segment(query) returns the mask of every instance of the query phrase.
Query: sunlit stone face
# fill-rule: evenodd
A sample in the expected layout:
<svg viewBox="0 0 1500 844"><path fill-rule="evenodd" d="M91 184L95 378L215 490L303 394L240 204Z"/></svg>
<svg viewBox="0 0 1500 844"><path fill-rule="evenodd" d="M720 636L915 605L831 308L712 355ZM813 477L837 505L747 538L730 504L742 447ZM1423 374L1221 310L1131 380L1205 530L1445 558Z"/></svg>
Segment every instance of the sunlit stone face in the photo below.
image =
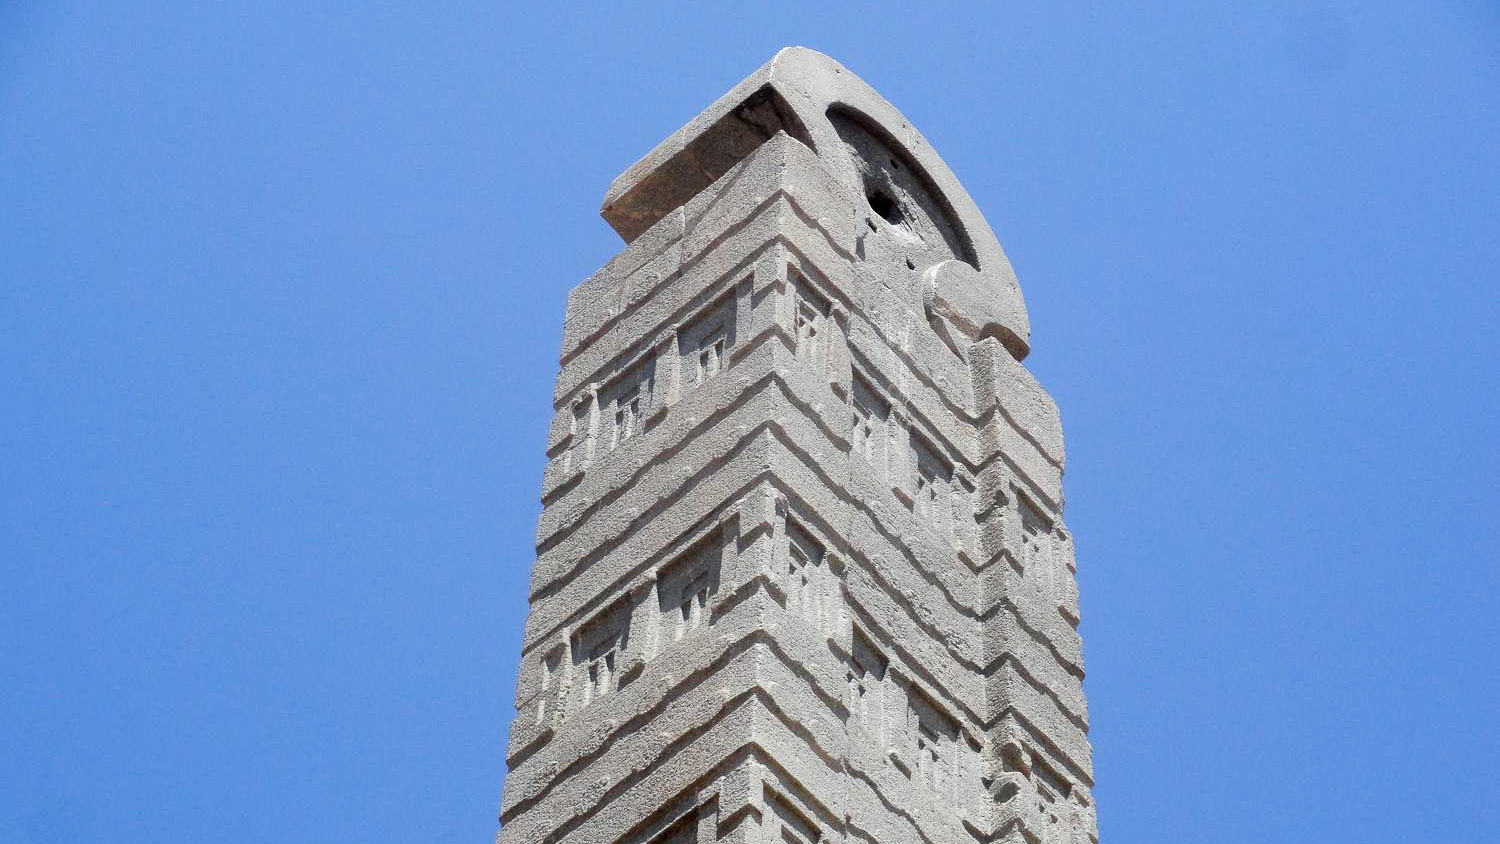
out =
<svg viewBox="0 0 1500 844"><path fill-rule="evenodd" d="M1097 842L1072 547L1062 522L1062 432L1053 401L1023 366L1030 325L1008 262L970 199L919 134L875 92L825 55L789 48L626 172L605 197L604 215L628 243L621 254L570 292L553 411L502 806L499 844L740 844L840 842Z"/></svg>

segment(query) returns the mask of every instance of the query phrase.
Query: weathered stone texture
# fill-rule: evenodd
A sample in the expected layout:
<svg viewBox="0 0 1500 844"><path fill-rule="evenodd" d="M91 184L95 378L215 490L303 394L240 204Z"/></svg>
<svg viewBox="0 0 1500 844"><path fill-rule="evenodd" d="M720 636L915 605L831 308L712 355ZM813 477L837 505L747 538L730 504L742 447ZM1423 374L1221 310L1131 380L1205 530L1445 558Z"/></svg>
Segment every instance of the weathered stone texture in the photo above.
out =
<svg viewBox="0 0 1500 844"><path fill-rule="evenodd" d="M1030 333L1018 282L980 212L937 155L895 109L837 62L807 49L786 49L621 176L607 193L602 213L629 245L569 296L537 543L501 814L500 844L611 842L1034 842L1080 844L1096 841L1074 550L1061 516L1062 435L1056 405L1022 365Z"/></svg>

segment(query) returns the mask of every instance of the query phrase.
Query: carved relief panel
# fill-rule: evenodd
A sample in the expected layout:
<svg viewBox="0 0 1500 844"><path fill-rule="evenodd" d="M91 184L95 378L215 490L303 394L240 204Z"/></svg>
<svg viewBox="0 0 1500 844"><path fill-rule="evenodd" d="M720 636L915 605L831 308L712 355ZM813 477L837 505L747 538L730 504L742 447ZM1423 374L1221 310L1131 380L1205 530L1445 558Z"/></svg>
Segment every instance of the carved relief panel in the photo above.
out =
<svg viewBox="0 0 1500 844"><path fill-rule="evenodd" d="M717 591L720 577L721 559L720 536L716 533L696 549L687 553L662 570L658 577L657 586L659 621L659 641L664 648L680 640L686 635L708 623L713 596Z"/></svg>
<svg viewBox="0 0 1500 844"><path fill-rule="evenodd" d="M850 402L852 422L851 441L853 454L869 463L877 472L878 477L884 477L885 449L888 440L887 425L890 410L889 404L879 397L862 377L855 375L852 380Z"/></svg>
<svg viewBox="0 0 1500 844"><path fill-rule="evenodd" d="M612 381L599 395L601 428L601 438L607 451L612 451L642 432L645 420L651 410L655 396L655 359L648 356Z"/></svg>
<svg viewBox="0 0 1500 844"><path fill-rule="evenodd" d="M920 435L913 431L909 439L911 454L913 513L939 535L952 538L952 510L951 505L953 468L951 463L945 458Z"/></svg>
<svg viewBox="0 0 1500 844"><path fill-rule="evenodd" d="M847 670L848 696L847 706L851 725L857 726L875 740L877 747L883 746L885 731L885 700L889 664L887 659L860 630L854 629Z"/></svg>
<svg viewBox="0 0 1500 844"><path fill-rule="evenodd" d="M571 409L568 435L570 439L567 449L564 453L562 470L564 475L586 468L591 460L594 441L593 412L594 408L594 398L592 394L582 400L575 402Z"/></svg>
<svg viewBox="0 0 1500 844"><path fill-rule="evenodd" d="M911 778L937 794L946 794L958 778L962 765L961 754L966 748L957 723L940 709L919 689L907 688L907 695L905 758Z"/></svg>
<svg viewBox="0 0 1500 844"><path fill-rule="evenodd" d="M821 367L826 365L828 360L829 333L831 329L830 306L828 299L814 289L804 277L794 272L791 277L793 305L793 327L796 356L814 366Z"/></svg>
<svg viewBox="0 0 1500 844"><path fill-rule="evenodd" d="M705 383L719 373L727 364L727 356L736 339L736 293L731 292L679 330L678 342L682 388L685 392Z"/></svg>
<svg viewBox="0 0 1500 844"><path fill-rule="evenodd" d="M629 643L630 603L628 599L622 598L596 615L577 630L572 637L572 654L575 706L581 709L616 690L620 682L620 673L625 665L625 650Z"/></svg>
<svg viewBox="0 0 1500 844"><path fill-rule="evenodd" d="M830 570L823 546L795 522L787 521L787 535L788 547L785 556L784 588L786 593L788 610L798 615L814 629L823 634L830 632L835 624L837 613L834 604L838 587Z"/></svg>

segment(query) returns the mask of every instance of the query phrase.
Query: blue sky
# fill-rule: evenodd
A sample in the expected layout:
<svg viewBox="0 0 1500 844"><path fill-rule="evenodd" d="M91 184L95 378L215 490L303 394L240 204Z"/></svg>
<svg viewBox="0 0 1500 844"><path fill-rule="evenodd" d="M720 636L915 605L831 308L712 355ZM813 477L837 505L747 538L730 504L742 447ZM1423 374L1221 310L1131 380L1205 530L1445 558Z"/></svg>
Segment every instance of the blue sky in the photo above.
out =
<svg viewBox="0 0 1500 844"><path fill-rule="evenodd" d="M565 292L621 248L595 210L611 178L786 43L829 52L881 90L925 132L983 209L1018 270L1033 321L1031 366L1060 402L1069 446L1068 519L1078 544L1101 827L1106 841L1465 842L1500 839L1500 661L1497 657L1497 269L1500 264L1500 11L1492 3L984 4L946 8L881 3L578 7L509 3L0 3L0 499L1 841L483 841L493 835Z"/></svg>

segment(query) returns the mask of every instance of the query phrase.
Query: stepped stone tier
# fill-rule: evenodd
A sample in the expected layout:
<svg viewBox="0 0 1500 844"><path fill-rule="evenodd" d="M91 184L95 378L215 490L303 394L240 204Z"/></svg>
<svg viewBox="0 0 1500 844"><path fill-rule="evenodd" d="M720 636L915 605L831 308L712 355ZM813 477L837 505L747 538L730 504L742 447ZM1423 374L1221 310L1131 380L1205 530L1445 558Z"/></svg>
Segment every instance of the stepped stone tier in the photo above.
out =
<svg viewBox="0 0 1500 844"><path fill-rule="evenodd" d="M500 844L623 844L873 842L880 844L1097 841L1073 544L1061 518L1063 449L1057 406L1020 362L1029 350L1028 316L1011 266L975 204L927 142L893 106L835 60L797 47L775 57L615 180L601 211L628 246L569 295L536 547L501 811Z"/></svg>

